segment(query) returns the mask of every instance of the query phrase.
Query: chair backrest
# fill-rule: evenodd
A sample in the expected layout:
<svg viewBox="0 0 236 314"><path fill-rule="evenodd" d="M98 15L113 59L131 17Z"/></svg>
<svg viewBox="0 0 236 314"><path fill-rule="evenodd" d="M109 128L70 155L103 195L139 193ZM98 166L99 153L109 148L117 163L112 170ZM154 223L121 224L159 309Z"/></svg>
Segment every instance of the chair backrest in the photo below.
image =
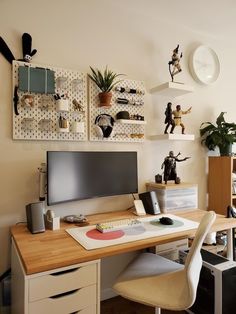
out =
<svg viewBox="0 0 236 314"><path fill-rule="evenodd" d="M216 217L216 213L212 211L208 211L203 217L196 232L194 240L192 244L189 252L186 259L185 265L185 269L187 277L187 279L189 287L189 300L190 306L194 303L196 296L197 288L199 280L200 273L202 265L202 259L200 251L204 240L212 225Z"/></svg>

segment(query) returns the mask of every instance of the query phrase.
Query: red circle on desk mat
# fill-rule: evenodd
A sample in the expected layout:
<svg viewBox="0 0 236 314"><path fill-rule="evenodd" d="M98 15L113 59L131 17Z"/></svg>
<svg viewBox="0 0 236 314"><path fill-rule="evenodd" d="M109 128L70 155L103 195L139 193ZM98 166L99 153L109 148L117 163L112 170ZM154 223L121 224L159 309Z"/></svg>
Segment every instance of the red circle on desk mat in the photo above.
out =
<svg viewBox="0 0 236 314"><path fill-rule="evenodd" d="M87 237L97 240L111 240L121 238L124 234L125 233L121 230L112 231L104 233L101 232L95 229L92 229L86 233Z"/></svg>

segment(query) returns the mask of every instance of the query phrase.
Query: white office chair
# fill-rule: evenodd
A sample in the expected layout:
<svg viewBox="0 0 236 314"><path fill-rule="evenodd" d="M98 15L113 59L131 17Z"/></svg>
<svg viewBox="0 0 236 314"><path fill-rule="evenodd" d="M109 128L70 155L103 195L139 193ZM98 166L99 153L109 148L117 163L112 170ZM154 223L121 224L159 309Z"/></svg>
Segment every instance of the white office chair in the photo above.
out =
<svg viewBox="0 0 236 314"><path fill-rule="evenodd" d="M142 253L133 261L127 267L120 275L113 288L118 294L133 301L155 307L155 313L160 314L162 309L177 311L184 310L192 306L196 298L196 294L202 263L202 259L200 251L202 244L217 215L212 211L208 211L203 217L196 232L195 238L189 252L184 266L155 254L149 253Z"/></svg>

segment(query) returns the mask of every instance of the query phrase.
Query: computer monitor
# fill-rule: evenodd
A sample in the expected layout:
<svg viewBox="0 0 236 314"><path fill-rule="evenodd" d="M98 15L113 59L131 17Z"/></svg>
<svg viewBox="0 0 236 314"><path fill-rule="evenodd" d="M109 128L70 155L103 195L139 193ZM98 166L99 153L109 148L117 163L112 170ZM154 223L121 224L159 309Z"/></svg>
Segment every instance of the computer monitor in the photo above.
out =
<svg viewBox="0 0 236 314"><path fill-rule="evenodd" d="M47 151L47 205L53 205L59 203L92 198L117 195L137 193L138 189L137 158L137 152L123 152L119 151L107 152L100 152L68 151Z"/></svg>

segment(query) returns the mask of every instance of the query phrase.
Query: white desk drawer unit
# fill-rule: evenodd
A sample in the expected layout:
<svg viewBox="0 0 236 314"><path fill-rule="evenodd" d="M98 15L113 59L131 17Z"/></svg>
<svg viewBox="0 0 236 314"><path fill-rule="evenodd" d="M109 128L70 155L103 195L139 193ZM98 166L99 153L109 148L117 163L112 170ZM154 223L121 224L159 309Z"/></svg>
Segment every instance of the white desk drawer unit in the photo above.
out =
<svg viewBox="0 0 236 314"><path fill-rule="evenodd" d="M29 302L31 302L45 298L55 296L60 294L94 284L96 284L96 264L91 264L89 265L70 269L65 271L59 272L58 271L51 274L45 275L40 276L29 280Z"/></svg>
<svg viewBox="0 0 236 314"><path fill-rule="evenodd" d="M73 313L76 311L83 310L89 307L92 305L96 305L96 284L91 286L85 287L74 291L70 291L64 294L42 299L38 301L32 302L29 303L29 314L56 313L56 314ZM95 314L96 312L89 313L91 314L93 313Z"/></svg>
<svg viewBox="0 0 236 314"><path fill-rule="evenodd" d="M12 244L12 279L15 283L12 287L12 305L11 314L69 314L73 313L84 314L100 314L100 260L78 264L49 271L38 273L31 275L26 275L16 248L14 242Z"/></svg>

